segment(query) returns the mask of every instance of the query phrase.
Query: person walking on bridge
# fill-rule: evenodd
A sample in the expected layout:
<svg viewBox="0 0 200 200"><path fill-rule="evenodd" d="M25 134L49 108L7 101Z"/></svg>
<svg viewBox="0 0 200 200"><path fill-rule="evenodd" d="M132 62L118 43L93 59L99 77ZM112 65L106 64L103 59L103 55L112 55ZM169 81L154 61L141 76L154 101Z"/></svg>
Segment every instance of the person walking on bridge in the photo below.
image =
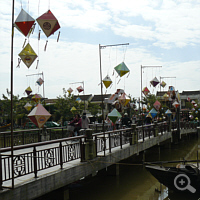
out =
<svg viewBox="0 0 200 200"><path fill-rule="evenodd" d="M85 111L82 116L81 122L82 124L82 129L88 129L89 127L90 119L87 117Z"/></svg>

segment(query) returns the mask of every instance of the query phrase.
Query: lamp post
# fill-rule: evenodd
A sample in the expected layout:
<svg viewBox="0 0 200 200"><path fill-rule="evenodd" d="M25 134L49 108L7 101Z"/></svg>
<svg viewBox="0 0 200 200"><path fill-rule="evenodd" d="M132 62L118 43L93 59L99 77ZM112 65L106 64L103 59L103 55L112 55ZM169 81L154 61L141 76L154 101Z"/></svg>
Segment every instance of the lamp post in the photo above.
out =
<svg viewBox="0 0 200 200"><path fill-rule="evenodd" d="M119 46L128 45L130 44L128 43L125 43L123 44L106 45L100 45L99 43L99 52L100 66L100 74L101 88L101 101L102 107L101 105L102 109L102 113L103 127L103 133L104 131L104 113L103 109L104 105L103 101L104 103L103 96L103 90L102 75L102 70L101 55L101 49L103 49L107 47Z"/></svg>
<svg viewBox="0 0 200 200"><path fill-rule="evenodd" d="M14 5L15 1L13 0L12 3L12 26L11 33L12 31L11 38L11 87L10 85L11 89L11 164L12 166L11 165L12 171L12 189L14 189L14 158L13 147L14 143L13 138L13 51L14 35Z"/></svg>

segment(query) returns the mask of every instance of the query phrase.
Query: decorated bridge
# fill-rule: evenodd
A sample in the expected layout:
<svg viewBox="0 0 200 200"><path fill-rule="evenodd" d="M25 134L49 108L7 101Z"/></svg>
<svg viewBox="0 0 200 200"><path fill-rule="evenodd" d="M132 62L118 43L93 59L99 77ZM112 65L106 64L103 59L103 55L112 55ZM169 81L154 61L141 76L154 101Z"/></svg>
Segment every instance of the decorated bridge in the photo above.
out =
<svg viewBox="0 0 200 200"><path fill-rule="evenodd" d="M18 131L14 132L14 138L15 144L14 148L13 163L12 161L9 132L4 132L0 133L1 150L0 155L0 196L1 200L13 199L17 200L30 199L34 199L59 188L63 188L63 199L68 199L67 185L90 175L95 175L98 171L115 164L117 170L119 166L117 163L131 156L136 155L145 150L168 140L170 142L177 142L185 135L194 134L198 135L198 129L197 124L188 123L180 123L177 127L177 123L170 123L163 122L144 126L137 126L134 124L129 128L103 132L98 131L100 125L91 125L90 129L86 130L84 135L76 137L66 137L67 131L66 127L50 129L45 132L41 133L39 129ZM43 142L40 140L48 140Z"/></svg>

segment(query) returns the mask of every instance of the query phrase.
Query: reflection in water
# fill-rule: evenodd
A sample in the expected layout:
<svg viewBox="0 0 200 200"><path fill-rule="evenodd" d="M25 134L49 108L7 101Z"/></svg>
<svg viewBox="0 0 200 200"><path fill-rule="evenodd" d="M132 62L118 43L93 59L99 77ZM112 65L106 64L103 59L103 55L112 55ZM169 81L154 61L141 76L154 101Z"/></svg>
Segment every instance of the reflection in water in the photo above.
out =
<svg viewBox="0 0 200 200"><path fill-rule="evenodd" d="M174 193L166 188L162 185L141 165L141 160L145 157L145 161L156 161L160 160L164 161L171 160L179 160L183 158L188 159L196 159L197 145L198 143L196 138L192 140L182 141L176 145L168 145L157 147L152 148L145 151L145 156L143 155L134 156L120 163L120 171L119 176L110 175L104 170L100 171L96 176L85 179L76 183L70 185L69 190L70 200L78 200L76 199L85 200L140 200L181 200L186 199L195 200L199 198L193 194L188 196ZM62 193L58 190L48 196L48 200L55 199L63 199L58 196ZM113 168L116 166L114 164Z"/></svg>

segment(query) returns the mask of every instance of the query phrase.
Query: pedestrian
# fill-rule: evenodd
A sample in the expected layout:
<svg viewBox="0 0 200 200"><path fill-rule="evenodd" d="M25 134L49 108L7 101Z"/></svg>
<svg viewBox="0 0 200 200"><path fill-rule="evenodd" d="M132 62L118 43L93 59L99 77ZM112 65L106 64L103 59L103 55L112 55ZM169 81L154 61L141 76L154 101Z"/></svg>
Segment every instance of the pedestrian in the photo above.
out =
<svg viewBox="0 0 200 200"><path fill-rule="evenodd" d="M82 129L88 129L89 127L90 120L86 115L86 113L83 113L81 121L82 125Z"/></svg>
<svg viewBox="0 0 200 200"><path fill-rule="evenodd" d="M131 122L130 118L129 118L127 113L126 112L122 118L121 123L122 121L122 127L125 126L126 127L130 127L131 123Z"/></svg>
<svg viewBox="0 0 200 200"><path fill-rule="evenodd" d="M74 120L67 124L72 125L74 125L74 136L80 135L79 134L79 130L80 130L82 125L81 124L81 118L79 114L76 114Z"/></svg>

